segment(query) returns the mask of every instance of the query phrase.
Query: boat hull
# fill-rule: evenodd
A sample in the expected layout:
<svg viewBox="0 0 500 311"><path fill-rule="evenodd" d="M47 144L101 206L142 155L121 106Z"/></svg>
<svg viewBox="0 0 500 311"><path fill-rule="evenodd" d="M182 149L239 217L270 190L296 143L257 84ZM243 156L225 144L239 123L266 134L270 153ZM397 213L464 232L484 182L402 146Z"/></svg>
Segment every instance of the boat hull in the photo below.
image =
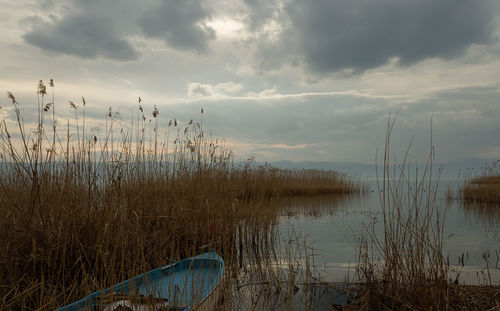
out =
<svg viewBox="0 0 500 311"><path fill-rule="evenodd" d="M103 310L107 311L120 310L209 310L213 308L217 303L222 280L224 273L224 262L218 254L212 251L196 256L178 261L172 264L151 271L115 285L107 289L95 292L76 302L58 309L62 311L85 310Z"/></svg>

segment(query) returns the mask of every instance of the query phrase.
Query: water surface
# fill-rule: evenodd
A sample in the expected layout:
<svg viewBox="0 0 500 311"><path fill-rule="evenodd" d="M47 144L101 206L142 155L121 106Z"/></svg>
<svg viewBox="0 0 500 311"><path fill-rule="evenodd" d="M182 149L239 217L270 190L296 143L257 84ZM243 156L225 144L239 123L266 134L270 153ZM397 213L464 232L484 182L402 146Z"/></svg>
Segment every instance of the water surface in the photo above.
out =
<svg viewBox="0 0 500 311"><path fill-rule="evenodd" d="M357 238L365 231L364 227L375 223L379 236L383 238L381 227L380 191L373 180L367 182L368 190L365 194L344 196L336 195L288 198L282 200L283 211L279 221L279 230L285 238L298 233L306 235L308 244L314 248L314 260L327 281L340 282L353 278L357 257ZM465 203L459 200L446 200L448 188L461 184L455 180L446 179L440 181L438 187L437 205L441 214L444 215L444 255L449 256L450 264L456 267L450 274L450 278L455 278L457 270L460 274L459 282L469 284L489 284L490 280L494 284L500 284L500 204L483 204Z"/></svg>

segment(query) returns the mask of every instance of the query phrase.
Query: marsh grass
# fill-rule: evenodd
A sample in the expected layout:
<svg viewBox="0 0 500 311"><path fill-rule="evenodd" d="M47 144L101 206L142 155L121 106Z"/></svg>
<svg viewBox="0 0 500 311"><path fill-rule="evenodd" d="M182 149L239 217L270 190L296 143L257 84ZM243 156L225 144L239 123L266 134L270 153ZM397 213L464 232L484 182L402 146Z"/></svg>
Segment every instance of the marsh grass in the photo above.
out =
<svg viewBox="0 0 500 311"><path fill-rule="evenodd" d="M424 170L412 169L408 162L410 145L400 162L390 158L390 139L396 118L388 119L384 155L383 170L378 177L381 181L379 185L381 216L382 220L375 219L365 227L365 233L358 239L359 247L358 266L357 271L360 282L358 299L346 309L351 310L497 310L500 306L500 286L491 286L491 278L489 278L488 253L482 254L486 261L485 278L490 286L459 285L460 272L456 273L458 268L450 265L448 258L443 255L443 227L445 216L441 212L436 199L440 174L433 171L434 147L432 143L432 125L428 160ZM382 234L378 234L377 226L382 226ZM450 278L455 272L455 280ZM465 263L462 257L462 270Z"/></svg>
<svg viewBox="0 0 500 311"><path fill-rule="evenodd" d="M271 234L274 240L275 247L260 243L256 245L253 241L247 241L244 245L253 245L251 250L243 260L243 265L238 272L238 276L232 279L232 298L233 310L290 310L294 309L309 310L314 310L318 301L315 297L318 285L325 285L314 262L314 251L308 244L304 235L291 230L289 235L284 237Z"/></svg>
<svg viewBox="0 0 500 311"><path fill-rule="evenodd" d="M409 147L401 162L390 158L390 138L396 120L389 118L386 135L383 168L380 178L380 198L382 235L376 233L376 223L366 226L366 234L359 239L359 259L358 270L360 278L364 282L362 298L358 301L358 307L368 310L449 310L448 270L449 264L442 252L444 215L441 215L436 203L437 185L440 176L433 176L432 160L433 154L432 138L428 163L422 173L417 170L413 174L408 163Z"/></svg>
<svg viewBox="0 0 500 311"><path fill-rule="evenodd" d="M476 202L496 203L500 203L500 160L497 160L490 163L485 166L479 176L470 177L466 179L463 185L458 192L458 197L464 200Z"/></svg>
<svg viewBox="0 0 500 311"><path fill-rule="evenodd" d="M278 170L269 166L234 165L231 151L214 138L207 137L200 123L171 121L165 130L158 127L159 110L155 107L150 115L146 114L140 97L137 104L137 113L129 127L124 127L110 108L105 120L104 134L99 135L91 128L85 114L86 102L83 97L81 103L70 102L69 107L74 113L74 118L62 121L58 119L54 94L54 84L51 79L48 90L41 80L38 86L38 112L34 128L27 128L21 112L21 107L13 94L8 93L10 104L3 106L0 128L0 274L0 309L47 310L73 302L93 292L181 258L192 256L207 248L215 248L236 272L243 267L245 258L254 258L253 265L265 270L266 262L276 248L273 225L277 210L273 197L306 193L343 192L357 191L356 185L345 175L330 172Z"/></svg>

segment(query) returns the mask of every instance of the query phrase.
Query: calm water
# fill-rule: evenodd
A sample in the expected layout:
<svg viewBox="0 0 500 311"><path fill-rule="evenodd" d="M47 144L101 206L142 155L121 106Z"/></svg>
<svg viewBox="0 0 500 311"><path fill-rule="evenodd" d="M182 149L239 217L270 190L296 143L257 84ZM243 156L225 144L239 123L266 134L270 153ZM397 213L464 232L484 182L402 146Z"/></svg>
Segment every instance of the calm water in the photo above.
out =
<svg viewBox="0 0 500 311"><path fill-rule="evenodd" d="M352 279L356 262L356 239L363 231L363 225L368 225L374 221L382 222L380 208L379 191L375 182L367 181L369 189L366 194L339 197L339 196L303 197L283 200L283 213L279 222L280 231L285 238L292 232L304 234L308 242L314 249L314 260L326 280L332 282L344 282L349 275ZM488 284L485 256L488 260L491 280L495 284L500 284L500 204L466 204L457 200L451 202L446 200L446 193L449 186L457 186L457 180L441 180L438 187L438 205L441 212L445 214L444 231L444 254L449 256L451 265L459 266L458 258L464 254L465 266L461 269L460 282L470 284Z"/></svg>

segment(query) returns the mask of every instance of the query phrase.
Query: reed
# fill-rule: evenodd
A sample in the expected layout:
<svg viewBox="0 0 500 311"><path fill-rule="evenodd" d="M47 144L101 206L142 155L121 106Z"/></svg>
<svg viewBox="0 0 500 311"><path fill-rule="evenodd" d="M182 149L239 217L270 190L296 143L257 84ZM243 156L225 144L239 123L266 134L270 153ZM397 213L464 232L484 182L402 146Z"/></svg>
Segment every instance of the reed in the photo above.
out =
<svg viewBox="0 0 500 311"><path fill-rule="evenodd" d="M243 182L245 192L240 194L240 198L249 199L261 196L270 198L305 195L306 196L332 194L348 194L362 191L363 189L359 184L354 182L352 178L347 174L333 171L310 169L279 169L267 164L253 167L247 163L240 169L235 171L233 176L235 185L241 189L239 182Z"/></svg>
<svg viewBox="0 0 500 311"><path fill-rule="evenodd" d="M380 177L380 197L382 234L377 234L376 223L366 226L366 234L359 239L359 254L358 273L364 283L361 297L357 302L358 307L371 310L445 310L450 308L447 276L449 264L442 251L443 235L442 231L444 216L440 214L436 203L437 185L440 176L433 176L432 157L433 153L432 140L428 162L423 172L416 171L413 176L408 164L409 147L401 162L390 158L390 138L396 120L389 118L386 135L383 168ZM396 162L392 166L391 161Z"/></svg>
<svg viewBox="0 0 500 311"><path fill-rule="evenodd" d="M493 310L500 306L499 294L500 286L492 286L489 278L489 286L459 285L459 272L454 280L450 278L454 269L450 264L448 258L443 255L443 227L445 215L441 214L436 197L440 174L433 171L433 162L434 148L432 142L432 125L428 160L423 171L412 170L408 162L409 146L401 161L390 158L390 139L396 118L388 118L384 155L383 170L379 177L380 203L382 220L377 225L378 219L366 226L364 234L358 238L358 262L357 273L360 281L358 298L346 310ZM489 253L484 253L487 270ZM377 230L377 226L381 226L381 231Z"/></svg>
<svg viewBox="0 0 500 311"><path fill-rule="evenodd" d="M476 202L499 203L500 201L500 160L496 160L486 165L478 176L467 178L458 192L458 197L464 200Z"/></svg>
<svg viewBox="0 0 500 311"><path fill-rule="evenodd" d="M2 108L2 119L0 125L0 259L0 309L47 310L70 303L90 293L178 259L194 255L207 245L217 250L231 266L239 267L251 251L261 264L274 250L273 225L277 208L272 199L277 196L311 193L356 191L356 186L347 176L332 172L279 170L269 166L235 165L231 151L214 138L207 136L199 123L171 120L167 129L158 128L159 113L156 107L148 115L143 107L142 98L138 99L136 116L127 128L110 108L105 120L104 135L89 127L85 114L86 102L83 97L81 103L70 102L68 108L74 111L74 119L61 123L54 109L63 110L55 101L53 80L48 90L41 80L38 86L38 112L34 130L26 128L19 103L12 93L7 93L10 103ZM257 251L266 246L266 252Z"/></svg>

